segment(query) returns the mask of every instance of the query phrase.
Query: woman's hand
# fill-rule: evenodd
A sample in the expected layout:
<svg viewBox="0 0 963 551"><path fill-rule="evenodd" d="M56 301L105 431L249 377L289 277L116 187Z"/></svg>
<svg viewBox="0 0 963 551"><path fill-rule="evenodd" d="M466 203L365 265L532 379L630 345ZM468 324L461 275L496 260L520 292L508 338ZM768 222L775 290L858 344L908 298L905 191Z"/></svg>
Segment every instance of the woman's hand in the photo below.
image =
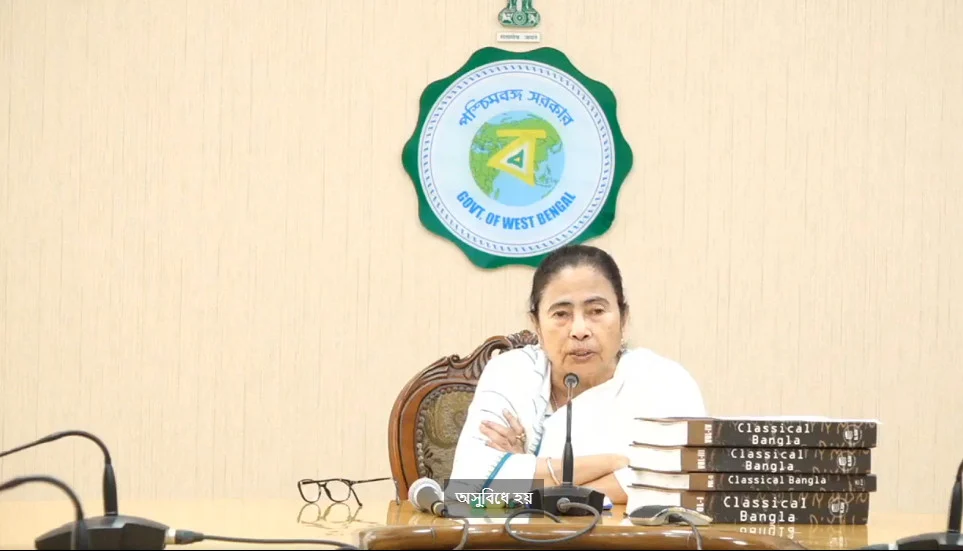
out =
<svg viewBox="0 0 963 551"><path fill-rule="evenodd" d="M510 425L507 427L498 423L494 423L489 421L483 421L480 428L481 432L489 438L487 445L498 450L511 453L523 454L526 453L526 438L524 429L518 421L507 409L502 412Z"/></svg>

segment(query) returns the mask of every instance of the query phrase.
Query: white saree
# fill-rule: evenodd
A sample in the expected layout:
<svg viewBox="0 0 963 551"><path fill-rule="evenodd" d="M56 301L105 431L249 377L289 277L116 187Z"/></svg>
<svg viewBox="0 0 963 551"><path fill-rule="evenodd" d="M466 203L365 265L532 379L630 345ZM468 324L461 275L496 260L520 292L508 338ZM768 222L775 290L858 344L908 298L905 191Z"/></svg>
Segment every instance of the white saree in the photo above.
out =
<svg viewBox="0 0 963 551"><path fill-rule="evenodd" d="M550 404L550 367L546 354L535 344L492 357L481 375L456 448L449 488L457 485L458 491L477 492L497 481L504 481L514 487L533 478L538 457L561 457L565 440L567 405L555 412ZM705 416L706 410L700 388L692 376L678 363L660 356L648 349L640 348L626 351L621 357L611 379L578 395L572 402L572 448L575 456L609 453L626 454L631 441L631 421L638 417ZM525 429L527 454L516 454L503 452L487 446L487 437L480 431L482 421L486 420L508 426L503 414L504 409L511 411Z"/></svg>

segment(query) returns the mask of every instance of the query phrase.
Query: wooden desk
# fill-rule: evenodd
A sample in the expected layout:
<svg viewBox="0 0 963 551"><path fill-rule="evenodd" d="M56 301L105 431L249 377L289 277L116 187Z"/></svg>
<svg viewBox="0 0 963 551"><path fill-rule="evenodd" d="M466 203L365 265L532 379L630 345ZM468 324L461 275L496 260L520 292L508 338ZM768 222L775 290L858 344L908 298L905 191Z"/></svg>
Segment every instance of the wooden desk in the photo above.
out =
<svg viewBox="0 0 963 551"><path fill-rule="evenodd" d="M391 489L358 489L365 506L359 509L355 503L306 505L295 492L289 499L273 500L122 501L120 505L121 513L139 516L174 527L223 536L254 538L306 538L335 540L359 546L360 536L368 537L377 546L400 529L407 540L441 544L454 537L449 549L459 541L462 528L460 521L437 518L414 511L408 503L395 504ZM705 537L725 531L735 539L762 536L781 538L812 549L853 549L873 543L884 543L917 533L945 530L945 515L879 514L871 516L870 525L846 527L801 525L773 527L761 525L717 525L703 529ZM72 509L66 500L51 502L0 501L0 549L33 549L35 537L73 519ZM617 508L603 519L605 529L651 534L660 529L633 527L622 518L622 508ZM203 542L187 546L168 546L173 549L203 548L214 549L241 548L293 548L289 546ZM482 521L471 525L469 542L483 543L485 532L490 535L502 530L503 521L499 524ZM102 514L99 501L84 500L85 512L89 517ZM527 519L522 517L521 522L555 524L549 519ZM295 548L324 549L323 545L302 545ZM688 527L670 528L678 534L688 533ZM524 529L526 525L513 522L513 526Z"/></svg>

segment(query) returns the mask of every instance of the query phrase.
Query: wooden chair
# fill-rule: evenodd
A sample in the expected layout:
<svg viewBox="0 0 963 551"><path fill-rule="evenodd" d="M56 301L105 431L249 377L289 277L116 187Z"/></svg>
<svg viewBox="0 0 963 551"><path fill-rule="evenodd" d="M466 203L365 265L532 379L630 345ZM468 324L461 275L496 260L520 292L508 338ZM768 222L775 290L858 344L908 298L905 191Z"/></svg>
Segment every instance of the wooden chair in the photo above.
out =
<svg viewBox="0 0 963 551"><path fill-rule="evenodd" d="M389 422L389 444L390 466L400 500L406 500L409 487L418 478L429 477L443 484L450 475L456 446L479 378L487 363L495 354L537 343L537 337L532 331L524 330L505 336L494 336L489 338L464 359L457 355L443 357L424 369L410 380L397 397L391 412Z"/></svg>

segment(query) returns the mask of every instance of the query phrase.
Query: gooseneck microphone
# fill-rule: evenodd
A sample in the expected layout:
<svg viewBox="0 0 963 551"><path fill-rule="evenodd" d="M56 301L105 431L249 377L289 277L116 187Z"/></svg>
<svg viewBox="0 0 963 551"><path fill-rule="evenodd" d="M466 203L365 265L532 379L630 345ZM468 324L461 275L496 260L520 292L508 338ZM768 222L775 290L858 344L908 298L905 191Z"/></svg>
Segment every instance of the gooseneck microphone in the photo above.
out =
<svg viewBox="0 0 963 551"><path fill-rule="evenodd" d="M563 473L562 484L568 486L572 486L574 479L574 458L571 440L572 424L572 403L573 393L579 382L578 374L570 373L565 376L564 382L568 391L568 399L566 417L566 438L563 450Z"/></svg>
<svg viewBox="0 0 963 551"><path fill-rule="evenodd" d="M951 502L949 511L948 526L948 533L959 534L961 527L961 517L963 517L963 460L959 465L954 485L951 494Z"/></svg>
<svg viewBox="0 0 963 551"><path fill-rule="evenodd" d="M119 514L116 481L111 456L103 441L89 432L78 430L69 430L54 433L32 442L0 453L0 458L21 451L70 436L79 436L95 442L104 454L105 464L103 479L104 516L93 517L86 519L84 529L89 535L89 539L93 548L107 550L136 549L163 549L168 526L147 519ZM67 548L79 521L66 523L38 537L34 542L38 550Z"/></svg>
<svg viewBox="0 0 963 551"><path fill-rule="evenodd" d="M40 475L18 477L0 484L0 493L6 490L12 489L23 484L40 482L49 484L57 487L67 495L73 504L75 513L75 521L72 526L69 549L85 550L90 549L90 540L84 517L83 509L79 499L73 490L61 480L50 476Z"/></svg>
<svg viewBox="0 0 963 551"><path fill-rule="evenodd" d="M951 495L947 527L947 532L935 532L906 537L889 544L879 544L866 546L860 549L916 549L963 550L963 537L960 533L961 523L961 516L963 516L963 462L961 462L957 472Z"/></svg>
<svg viewBox="0 0 963 551"><path fill-rule="evenodd" d="M564 377L564 382L568 390L568 396L566 426L566 437L563 449L563 475L560 486L534 490L532 498L532 508L543 511L551 515L585 516L596 515L601 515L604 508L604 494L592 489L574 485L574 455L571 441L573 408L572 397L574 391L580 382L577 374L569 373Z"/></svg>
<svg viewBox="0 0 963 551"><path fill-rule="evenodd" d="M103 441L89 432L77 430L69 430L55 433L29 443L0 453L0 458L21 451L43 444L55 441L68 436L79 436L92 441L100 448L104 456L105 466L103 477L103 495L105 515L109 516L118 514L118 503L116 482L110 453Z"/></svg>
<svg viewBox="0 0 963 551"><path fill-rule="evenodd" d="M338 541L318 539L276 539L248 538L214 535L188 530L174 529L160 523L142 518L118 514L116 483L111 458L106 446L99 438L85 431L70 430L55 433L35 441L0 453L0 458L36 446L70 436L80 436L93 441L101 448L105 458L105 468L103 484L105 515L86 519L78 498L73 491L62 482L51 477L44 476L24 477L0 485L0 491L31 481L47 482L62 488L70 497L76 511L76 520L65 524L36 538L34 547L39 550L54 549L90 549L115 550L138 549L164 549L167 544L186 545L202 541L220 541L224 542L292 545L313 544L332 546L339 549L357 549L357 547Z"/></svg>

